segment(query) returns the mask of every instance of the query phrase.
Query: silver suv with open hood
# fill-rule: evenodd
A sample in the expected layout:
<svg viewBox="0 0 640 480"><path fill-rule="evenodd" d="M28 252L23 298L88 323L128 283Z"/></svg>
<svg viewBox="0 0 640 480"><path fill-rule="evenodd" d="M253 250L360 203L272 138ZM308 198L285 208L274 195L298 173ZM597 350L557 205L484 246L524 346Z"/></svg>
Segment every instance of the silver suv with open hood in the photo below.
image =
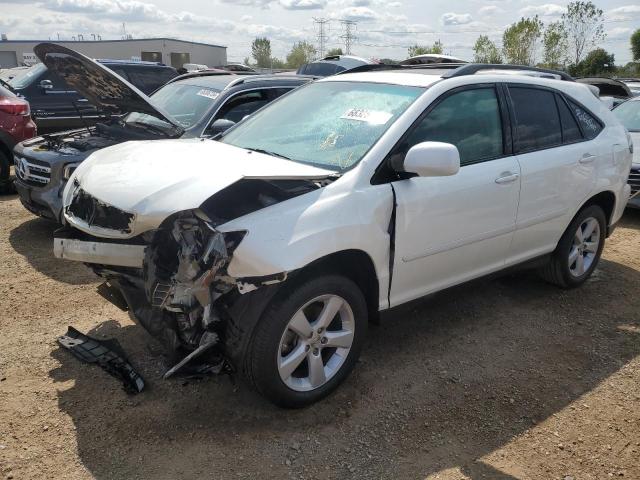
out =
<svg viewBox="0 0 640 480"><path fill-rule="evenodd" d="M17 175L16 186L23 204L31 213L62 222L62 190L72 172L91 153L108 146L131 140L150 140L212 136L248 115L275 98L308 81L308 78L261 76L246 77L233 75L210 75L204 72L200 75L189 75L175 78L155 92L150 98L111 70L81 54L60 45L46 43L36 46L35 52L46 66L61 77L100 111L104 113L104 118L97 124L83 129L41 136L18 145L13 152Z"/></svg>

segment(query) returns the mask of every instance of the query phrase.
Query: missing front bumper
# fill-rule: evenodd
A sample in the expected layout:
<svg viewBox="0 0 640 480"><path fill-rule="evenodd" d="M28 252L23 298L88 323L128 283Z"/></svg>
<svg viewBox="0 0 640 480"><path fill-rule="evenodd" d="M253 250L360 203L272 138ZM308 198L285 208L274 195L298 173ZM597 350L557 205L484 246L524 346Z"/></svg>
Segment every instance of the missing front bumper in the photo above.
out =
<svg viewBox="0 0 640 480"><path fill-rule="evenodd" d="M71 238L62 238L56 237L54 240L54 256L58 258L96 264L138 268L142 268L145 254L146 245L133 245L118 243L107 243L83 240Z"/></svg>

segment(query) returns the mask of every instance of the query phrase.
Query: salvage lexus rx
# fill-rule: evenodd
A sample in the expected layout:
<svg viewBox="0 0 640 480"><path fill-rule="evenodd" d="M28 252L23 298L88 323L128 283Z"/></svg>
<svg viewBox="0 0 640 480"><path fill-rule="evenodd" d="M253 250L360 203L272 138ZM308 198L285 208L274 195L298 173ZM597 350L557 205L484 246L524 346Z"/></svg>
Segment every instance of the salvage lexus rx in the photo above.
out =
<svg viewBox="0 0 640 480"><path fill-rule="evenodd" d="M545 279L567 289L583 284L596 268L607 236L621 216L630 193L626 181L631 165L631 142L623 126L583 84L534 71L502 76L498 66L483 74L480 66L472 64L449 70L400 68L335 76L305 86L281 98L226 133L220 142L199 139L125 143L96 152L76 170L64 192L64 216L70 227L57 233L53 246L57 257L84 262L107 281L102 294L131 312L144 327L180 359L223 365L244 374L261 393L280 406L297 407L319 400L337 387L353 368L365 340L368 321L384 310L451 286L537 258ZM170 373L185 365L181 360Z"/></svg>

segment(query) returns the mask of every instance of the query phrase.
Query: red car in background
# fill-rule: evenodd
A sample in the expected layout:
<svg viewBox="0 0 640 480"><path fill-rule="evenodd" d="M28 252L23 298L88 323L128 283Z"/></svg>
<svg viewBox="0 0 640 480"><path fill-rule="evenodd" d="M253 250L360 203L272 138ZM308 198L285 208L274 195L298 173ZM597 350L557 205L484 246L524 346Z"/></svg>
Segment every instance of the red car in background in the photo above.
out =
<svg viewBox="0 0 640 480"><path fill-rule="evenodd" d="M0 194L5 193L10 193L14 191L12 179L10 177L10 166L12 162L12 152L13 148L17 143L36 136L36 126L30 115L30 107L27 101L17 96L4 86L0 85Z"/></svg>

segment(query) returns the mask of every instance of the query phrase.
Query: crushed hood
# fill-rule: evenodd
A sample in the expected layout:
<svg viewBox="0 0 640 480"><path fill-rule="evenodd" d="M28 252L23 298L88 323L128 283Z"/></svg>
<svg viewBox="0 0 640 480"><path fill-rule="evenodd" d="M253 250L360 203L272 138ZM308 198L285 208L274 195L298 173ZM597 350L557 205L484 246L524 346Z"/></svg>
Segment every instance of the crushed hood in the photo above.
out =
<svg viewBox="0 0 640 480"><path fill-rule="evenodd" d="M98 200L135 216L135 225L130 235L112 235L116 238L130 237L158 227L164 219L176 212L197 208L211 196L242 179L263 179L278 180L301 179L319 180L332 176L335 172L205 139L162 140L127 142L100 150L92 154L77 169L68 183L64 193L64 206L69 205L75 190L79 188ZM89 233L96 233L68 219L74 226ZM111 236L102 232L101 236Z"/></svg>
<svg viewBox="0 0 640 480"><path fill-rule="evenodd" d="M49 70L53 71L93 105L103 112L118 116L133 112L148 114L169 123L182 132L183 128L169 114L159 107L153 105L152 100L141 91L105 66L71 49L52 43L41 43L34 47L34 52Z"/></svg>

